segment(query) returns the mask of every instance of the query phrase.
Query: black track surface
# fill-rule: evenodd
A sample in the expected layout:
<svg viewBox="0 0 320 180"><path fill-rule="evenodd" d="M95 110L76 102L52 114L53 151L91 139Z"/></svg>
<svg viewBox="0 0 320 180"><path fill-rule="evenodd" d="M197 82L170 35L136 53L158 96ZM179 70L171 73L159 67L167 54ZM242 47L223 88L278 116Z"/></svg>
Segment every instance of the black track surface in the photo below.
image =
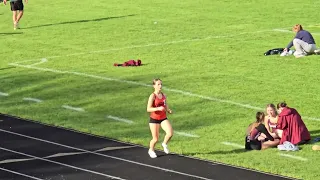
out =
<svg viewBox="0 0 320 180"><path fill-rule="evenodd" d="M53 180L97 180L118 178L119 179L142 180L177 180L200 179L227 180L280 180L289 178L254 171L213 162L205 161L173 154L167 155L160 151L156 151L159 157L155 159L151 159L147 153L147 148L132 144L124 143L109 139L42 124L32 121L6 115L0 114L0 153L0 180L48 179Z"/></svg>

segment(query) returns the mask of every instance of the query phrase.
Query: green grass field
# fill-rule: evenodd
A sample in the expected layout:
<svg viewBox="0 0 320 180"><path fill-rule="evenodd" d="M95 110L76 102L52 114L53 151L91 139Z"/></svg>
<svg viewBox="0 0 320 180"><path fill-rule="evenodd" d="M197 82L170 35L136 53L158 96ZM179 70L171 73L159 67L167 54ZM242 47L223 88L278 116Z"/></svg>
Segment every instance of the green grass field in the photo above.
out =
<svg viewBox="0 0 320 180"><path fill-rule="evenodd" d="M300 112L313 138L320 136L320 122L319 108L320 102L319 89L320 65L319 56L310 56L298 60L293 57L263 56L264 52L272 48L285 47L294 35L290 30L293 25L299 23L313 33L317 44L320 44L320 22L317 16L320 5L320 1L303 2L296 0L272 1L248 1L178 0L174 1L164 0L145 1L113 0L106 2L84 0L75 2L58 0L54 1L31 0L25 6L25 14L20 24L21 29L14 31L11 18L10 6L0 5L0 112L104 136L147 146L151 137L148 127L148 115L146 105L149 94L153 91L151 84L153 78L160 77L163 81L169 104L175 113L169 116L175 131L194 135L198 137L187 137L176 133L169 146L172 152L302 179L319 179L320 153L311 149L312 144L301 146L302 150L295 152L281 152L276 149L246 152L236 144L243 145L245 129L255 119L256 110L263 110L268 103L277 103L284 100ZM114 67L113 62L121 63L130 59L141 59L145 65L140 67ZM130 124L113 120L106 116L112 116L129 120L135 122ZM63 104L84 109L79 111L62 108ZM22 100L27 97L41 99L41 103Z"/></svg>

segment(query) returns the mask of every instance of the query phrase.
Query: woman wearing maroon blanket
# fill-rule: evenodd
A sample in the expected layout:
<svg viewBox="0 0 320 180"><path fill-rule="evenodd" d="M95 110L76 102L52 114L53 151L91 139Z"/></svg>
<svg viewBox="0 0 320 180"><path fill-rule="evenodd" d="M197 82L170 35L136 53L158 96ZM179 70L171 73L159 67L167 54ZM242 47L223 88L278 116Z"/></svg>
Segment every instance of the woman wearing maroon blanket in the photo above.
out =
<svg viewBox="0 0 320 180"><path fill-rule="evenodd" d="M282 102L277 104L277 108L279 113L277 128L283 130L281 137L280 144L283 144L283 142L288 141L295 145L303 144L310 140L311 139L310 134L300 115L297 111L296 109L288 107L286 103Z"/></svg>

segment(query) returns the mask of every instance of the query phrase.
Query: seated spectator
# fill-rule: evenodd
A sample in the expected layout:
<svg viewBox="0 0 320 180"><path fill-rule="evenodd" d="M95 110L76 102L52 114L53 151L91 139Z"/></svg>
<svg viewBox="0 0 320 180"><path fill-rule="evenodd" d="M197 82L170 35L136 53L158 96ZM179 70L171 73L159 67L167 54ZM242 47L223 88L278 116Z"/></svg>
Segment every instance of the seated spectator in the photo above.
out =
<svg viewBox="0 0 320 180"><path fill-rule="evenodd" d="M282 102L277 104L277 108L279 113L279 117L278 121L277 128L283 130L282 134L280 135L281 141L280 139L280 144L283 144L283 142L288 141L295 145L298 145L303 144L307 142L311 139L310 134L299 113L298 113L296 109L288 107L286 103Z"/></svg>
<svg viewBox="0 0 320 180"><path fill-rule="evenodd" d="M302 57L313 54L320 54L320 50L318 49L317 49L315 41L313 37L309 31L304 30L302 26L300 24L296 24L292 29L296 34L293 40L288 44L286 48L284 48L284 52L288 52L291 47L294 46L295 48L294 56L297 58L301 58Z"/></svg>
<svg viewBox="0 0 320 180"><path fill-rule="evenodd" d="M263 122L265 118L265 116L263 112L257 112L256 115L256 121L250 124L248 128L247 129L245 141L245 149L250 150L259 150L266 149L270 147L274 147L278 145L279 143L279 139L274 139L270 134L264 125Z"/></svg>
<svg viewBox="0 0 320 180"><path fill-rule="evenodd" d="M265 116L264 122L265 126L270 134L275 138L276 138L280 139L281 133L282 135L282 130L276 128L276 127L278 123L278 115L277 110L274 104L268 104L266 107L267 116Z"/></svg>

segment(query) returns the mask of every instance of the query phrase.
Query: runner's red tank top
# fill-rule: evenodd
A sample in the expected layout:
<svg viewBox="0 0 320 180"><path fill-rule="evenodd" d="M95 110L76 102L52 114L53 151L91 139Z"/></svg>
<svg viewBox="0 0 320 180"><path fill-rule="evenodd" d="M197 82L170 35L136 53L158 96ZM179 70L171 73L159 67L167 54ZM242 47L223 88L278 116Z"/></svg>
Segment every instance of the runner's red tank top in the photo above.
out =
<svg viewBox="0 0 320 180"><path fill-rule="evenodd" d="M162 93L162 97L160 100L155 93L154 95L154 101L152 107L157 107L164 106L162 107L166 108L166 98L162 92L161 95ZM165 109L164 111L159 111L151 112L150 115L151 118L157 120L162 120L167 118Z"/></svg>

